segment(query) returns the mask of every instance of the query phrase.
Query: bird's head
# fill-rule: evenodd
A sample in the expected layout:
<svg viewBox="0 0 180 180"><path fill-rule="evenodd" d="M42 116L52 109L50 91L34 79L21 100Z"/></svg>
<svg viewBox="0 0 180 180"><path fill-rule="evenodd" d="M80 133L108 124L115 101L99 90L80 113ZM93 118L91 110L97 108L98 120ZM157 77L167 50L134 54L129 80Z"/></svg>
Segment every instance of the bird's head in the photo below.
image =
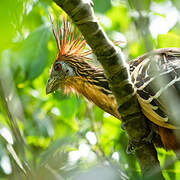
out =
<svg viewBox="0 0 180 180"><path fill-rule="evenodd" d="M84 50L86 43L83 39L81 35L77 35L76 30L76 28L73 29L71 24L67 20L63 20L62 28L58 23L56 28L52 22L53 29L53 33L56 40L58 51L55 62L52 64L50 74L46 87L46 94L48 94L55 91L60 88L62 88L63 89L66 85L67 81L68 81L74 77L74 78L78 77L82 77L80 71L83 71L82 68L88 68L86 67L90 65L84 61L90 58L85 57L92 52L90 51L84 51Z"/></svg>
<svg viewBox="0 0 180 180"><path fill-rule="evenodd" d="M74 70L70 65L65 62L57 60L53 63L53 64L51 68L50 76L47 83L46 88L46 94L52 93L53 92L62 87L65 83L68 78L75 76L75 74Z"/></svg>

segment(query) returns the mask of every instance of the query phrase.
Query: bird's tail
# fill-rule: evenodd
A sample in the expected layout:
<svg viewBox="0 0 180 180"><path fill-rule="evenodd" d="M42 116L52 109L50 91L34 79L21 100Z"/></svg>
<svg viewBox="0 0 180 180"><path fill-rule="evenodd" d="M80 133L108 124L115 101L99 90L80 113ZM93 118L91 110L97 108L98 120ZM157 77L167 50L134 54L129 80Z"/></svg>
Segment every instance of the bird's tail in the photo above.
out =
<svg viewBox="0 0 180 180"><path fill-rule="evenodd" d="M173 130L161 127L159 127L160 137L161 135L161 140L163 144L165 149L168 150L173 150L176 154L177 157L180 161L180 130Z"/></svg>

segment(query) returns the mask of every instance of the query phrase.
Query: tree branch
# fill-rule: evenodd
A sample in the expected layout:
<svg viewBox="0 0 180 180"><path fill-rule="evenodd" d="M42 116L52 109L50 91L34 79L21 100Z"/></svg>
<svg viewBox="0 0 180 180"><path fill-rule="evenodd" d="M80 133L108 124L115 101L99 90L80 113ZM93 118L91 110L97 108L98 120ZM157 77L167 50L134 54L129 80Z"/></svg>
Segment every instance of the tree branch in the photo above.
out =
<svg viewBox="0 0 180 180"><path fill-rule="evenodd" d="M136 98L133 86L131 82L127 63L126 63L122 53L120 49L114 46L112 42L108 38L103 30L99 25L95 16L92 6L92 2L88 1L78 0L54 0L71 18L75 24L79 29L83 35L89 45L92 49L98 60L102 65L104 69L107 80L108 78L109 85L114 95L115 95L118 106L118 110L120 114L125 127L125 129L128 134L130 142L134 148L136 156L139 162L143 176L153 176L152 173L155 167L159 171L155 173L157 178L158 175L158 179L163 179L162 173L161 173L156 151L153 144L142 141L149 133L149 129L145 119L141 112Z"/></svg>

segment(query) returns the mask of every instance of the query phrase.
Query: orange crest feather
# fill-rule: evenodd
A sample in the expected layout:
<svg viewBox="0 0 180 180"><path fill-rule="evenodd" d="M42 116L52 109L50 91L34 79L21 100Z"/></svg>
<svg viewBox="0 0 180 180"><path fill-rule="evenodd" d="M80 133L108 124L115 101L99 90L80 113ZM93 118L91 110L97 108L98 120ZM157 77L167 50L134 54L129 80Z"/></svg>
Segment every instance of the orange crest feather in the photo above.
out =
<svg viewBox="0 0 180 180"><path fill-rule="evenodd" d="M76 27L72 28L72 24L69 21L67 17L66 21L64 17L62 27L60 25L60 21L58 22L56 26L55 26L51 17L50 17L52 25L52 29L57 45L58 50L57 57L60 57L64 55L77 55L83 57L84 57L92 53L92 50L84 51L85 45L86 47L86 42L83 38L82 35L78 35L78 34L76 31Z"/></svg>

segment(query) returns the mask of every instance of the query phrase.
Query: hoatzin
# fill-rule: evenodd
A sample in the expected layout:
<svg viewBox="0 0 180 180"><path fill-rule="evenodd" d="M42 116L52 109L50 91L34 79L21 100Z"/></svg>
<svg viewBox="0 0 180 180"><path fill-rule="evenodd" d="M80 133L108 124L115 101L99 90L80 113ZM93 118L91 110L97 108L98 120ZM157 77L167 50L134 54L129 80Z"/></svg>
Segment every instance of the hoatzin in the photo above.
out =
<svg viewBox="0 0 180 180"><path fill-rule="evenodd" d="M179 116L173 116L178 115L179 111L180 95L180 48L165 48L163 49L159 49L143 55L134 60L130 61L129 68L132 82L134 86L139 104L143 113L149 121L149 123L158 138L158 143L154 142L167 150L172 150L176 151L180 150L180 138L178 136L180 121ZM56 59L52 65L50 73L50 77L47 83L46 92L48 94L60 88L62 89L64 93L75 92L82 95L105 111L119 119L121 118L117 111L116 102L115 98L110 89L102 68L98 68L89 62L90 57L86 57L92 52L83 50L87 43L83 40L81 35L77 35L76 28L73 29L71 24L67 21L64 20L62 29L58 23L57 28L53 25L53 33L56 40L58 51Z"/></svg>

